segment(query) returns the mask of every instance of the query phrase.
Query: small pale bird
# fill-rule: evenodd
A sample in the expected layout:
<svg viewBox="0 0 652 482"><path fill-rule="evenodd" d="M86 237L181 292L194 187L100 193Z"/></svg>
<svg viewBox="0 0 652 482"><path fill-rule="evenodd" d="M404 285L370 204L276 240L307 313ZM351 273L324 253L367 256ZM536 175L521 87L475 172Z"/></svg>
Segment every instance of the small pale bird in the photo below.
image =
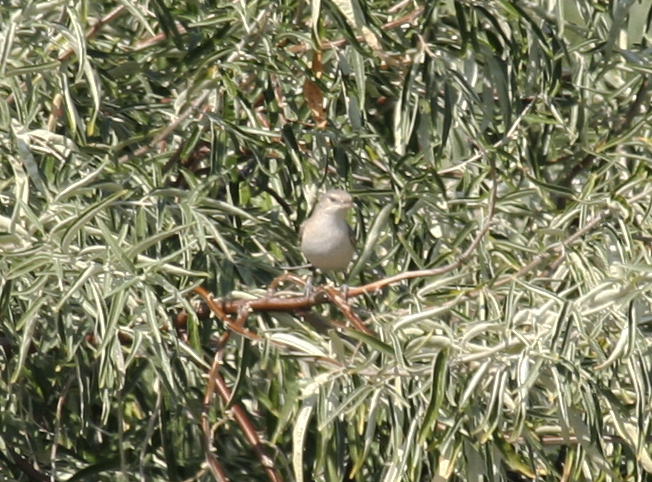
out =
<svg viewBox="0 0 652 482"><path fill-rule="evenodd" d="M352 259L354 252L355 239L352 231L346 220L346 214L353 206L353 198L348 192L338 189L325 192L321 195L312 215L302 224L300 234L301 250L314 267L324 271L345 271Z"/></svg>

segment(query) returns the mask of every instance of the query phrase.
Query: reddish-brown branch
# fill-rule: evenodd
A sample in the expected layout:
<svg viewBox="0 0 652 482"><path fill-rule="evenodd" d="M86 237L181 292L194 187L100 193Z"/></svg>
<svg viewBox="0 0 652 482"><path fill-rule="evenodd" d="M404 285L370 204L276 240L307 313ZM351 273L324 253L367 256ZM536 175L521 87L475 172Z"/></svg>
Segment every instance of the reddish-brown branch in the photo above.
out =
<svg viewBox="0 0 652 482"><path fill-rule="evenodd" d="M208 417L208 412L216 390L226 407L231 404L233 395L219 371L224 349L232 331L227 330L221 335L216 352L214 356L204 397L204 410L202 414L202 428L203 442L206 459L215 478L220 482L227 482L227 478L216 457L213 453L212 437ZM245 410L239 404L235 403L230 407L234 417L268 476L270 482L282 482L280 475L274 466L272 459L267 455L254 427ZM231 324L230 329L242 329L249 311L245 305L240 311L236 321Z"/></svg>
<svg viewBox="0 0 652 482"><path fill-rule="evenodd" d="M30 481L35 482L49 482L50 478L46 476L34 469L32 465L24 456L20 455L14 451L11 447L7 446L6 448L15 463L29 479Z"/></svg>
<svg viewBox="0 0 652 482"><path fill-rule="evenodd" d="M274 466L273 461L266 452L264 447L252 423L243 408L238 403L232 405L231 410L237 423L243 431L245 436L265 470L267 474L268 478L271 482L282 482L282 478ZM217 370L214 375L214 381L217 392L226 405L232 399L232 393L225 381Z"/></svg>
<svg viewBox="0 0 652 482"><path fill-rule="evenodd" d="M237 313L245 303L251 312L280 311L303 311L313 306L329 302L336 304L358 330L370 334L369 330L353 312L347 302L340 302L341 295L335 293L328 288L316 289L312 296L290 297L276 297L270 296L254 300L222 300L219 305L224 315ZM497 181L494 163L490 159L493 184L489 199L486 218L485 222L468 247L454 262L442 267L430 269L404 272L363 286L349 288L347 295L350 298L377 291L387 286L410 279L442 275L458 268L472 255L490 228L493 221L497 196ZM289 274L279 276L280 281L272 281L270 293L274 294L280 282L289 280L298 284L305 284L299 277ZM203 288L198 288L194 291L201 290L207 294Z"/></svg>
<svg viewBox="0 0 652 482"><path fill-rule="evenodd" d="M243 327L243 323L233 322L223 309L224 303L217 304L208 291L202 287L196 287L193 291L201 296L213 313L217 315L218 317L227 328L243 336L252 340L261 340L260 336L255 333L250 331ZM238 304L238 309L230 313L237 313L239 316L242 312L243 308L248 309L248 305L251 301L245 300Z"/></svg>
<svg viewBox="0 0 652 482"><path fill-rule="evenodd" d="M201 419L202 439L202 443L206 460L209 466L210 471L218 482L228 482L228 479L221 465L213 452L212 435L208 418L208 413L215 393L216 383L218 386L218 391L222 396L224 380L219 373L219 368L223 355L224 349L230 337L231 331L227 330L221 335L218 344L217 349L212 362L203 402L204 408ZM252 429L252 425L244 413L244 417L235 418L246 435ZM239 314L236 322L231 324L233 327L242 328L247 318L248 310L244 307ZM225 318L229 318L215 305L216 310ZM223 398L224 403L228 405L231 401L229 396L228 400ZM264 466L268 461L261 458L261 462ZM208 295L208 299L212 304L212 299ZM221 384L216 382L221 380Z"/></svg>
<svg viewBox="0 0 652 482"><path fill-rule="evenodd" d="M268 288L267 293L269 297L273 296L278 290L279 286L283 283L287 282L291 282L292 284L300 286L305 288L306 282L303 278L291 273L284 273L273 279Z"/></svg>
<svg viewBox="0 0 652 482"><path fill-rule="evenodd" d="M345 299L339 291L332 287L327 287L325 289L330 299L351 323L356 329L364 333L375 336L375 333L367 327L357 315L356 315L351 306Z"/></svg>
<svg viewBox="0 0 652 482"><path fill-rule="evenodd" d="M217 458L213 452L212 436L208 414L213 398L215 391L215 382L218 372L222 350L218 350L215 355L211 367L208 381L205 392L203 403L204 408L201 417L202 443L205 459L214 478L219 482L228 482L229 480Z"/></svg>

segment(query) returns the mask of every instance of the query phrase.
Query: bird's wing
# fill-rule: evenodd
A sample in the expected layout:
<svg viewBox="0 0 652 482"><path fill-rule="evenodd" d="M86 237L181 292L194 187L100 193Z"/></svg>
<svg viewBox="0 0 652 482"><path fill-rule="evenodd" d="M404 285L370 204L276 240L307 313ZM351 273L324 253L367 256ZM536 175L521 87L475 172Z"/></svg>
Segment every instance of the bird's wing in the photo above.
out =
<svg viewBox="0 0 652 482"><path fill-rule="evenodd" d="M305 229L306 221L308 220L305 220L300 224L298 234L299 239L299 243L301 243Z"/></svg>

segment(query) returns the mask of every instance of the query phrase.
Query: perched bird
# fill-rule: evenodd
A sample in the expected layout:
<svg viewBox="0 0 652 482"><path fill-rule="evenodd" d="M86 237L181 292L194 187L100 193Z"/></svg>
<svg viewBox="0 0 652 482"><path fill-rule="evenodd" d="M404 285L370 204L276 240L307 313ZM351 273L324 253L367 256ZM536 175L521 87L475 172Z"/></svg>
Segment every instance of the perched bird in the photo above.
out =
<svg viewBox="0 0 652 482"><path fill-rule="evenodd" d="M353 206L353 198L348 192L338 189L328 191L321 195L312 215L302 224L300 232L301 250L314 267L324 271L346 271L354 253L355 238L352 231L346 220L346 214Z"/></svg>

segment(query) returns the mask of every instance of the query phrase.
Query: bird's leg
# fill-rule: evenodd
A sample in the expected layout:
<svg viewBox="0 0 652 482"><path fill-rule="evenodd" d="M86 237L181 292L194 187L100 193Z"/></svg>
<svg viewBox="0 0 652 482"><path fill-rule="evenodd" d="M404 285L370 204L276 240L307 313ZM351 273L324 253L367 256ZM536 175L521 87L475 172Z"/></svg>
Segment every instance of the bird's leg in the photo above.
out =
<svg viewBox="0 0 652 482"><path fill-rule="evenodd" d="M304 290L304 295L307 299L308 298L312 297L314 290L313 280L314 278L313 274L310 274L306 282Z"/></svg>
<svg viewBox="0 0 652 482"><path fill-rule="evenodd" d="M316 276L316 271L313 267L313 269L311 269L311 273L308 278L305 285L304 294L306 298L311 298L314 294L314 280Z"/></svg>
<svg viewBox="0 0 652 482"><path fill-rule="evenodd" d="M348 296L349 286L345 281L345 283L341 285L341 291L345 302L348 302Z"/></svg>

